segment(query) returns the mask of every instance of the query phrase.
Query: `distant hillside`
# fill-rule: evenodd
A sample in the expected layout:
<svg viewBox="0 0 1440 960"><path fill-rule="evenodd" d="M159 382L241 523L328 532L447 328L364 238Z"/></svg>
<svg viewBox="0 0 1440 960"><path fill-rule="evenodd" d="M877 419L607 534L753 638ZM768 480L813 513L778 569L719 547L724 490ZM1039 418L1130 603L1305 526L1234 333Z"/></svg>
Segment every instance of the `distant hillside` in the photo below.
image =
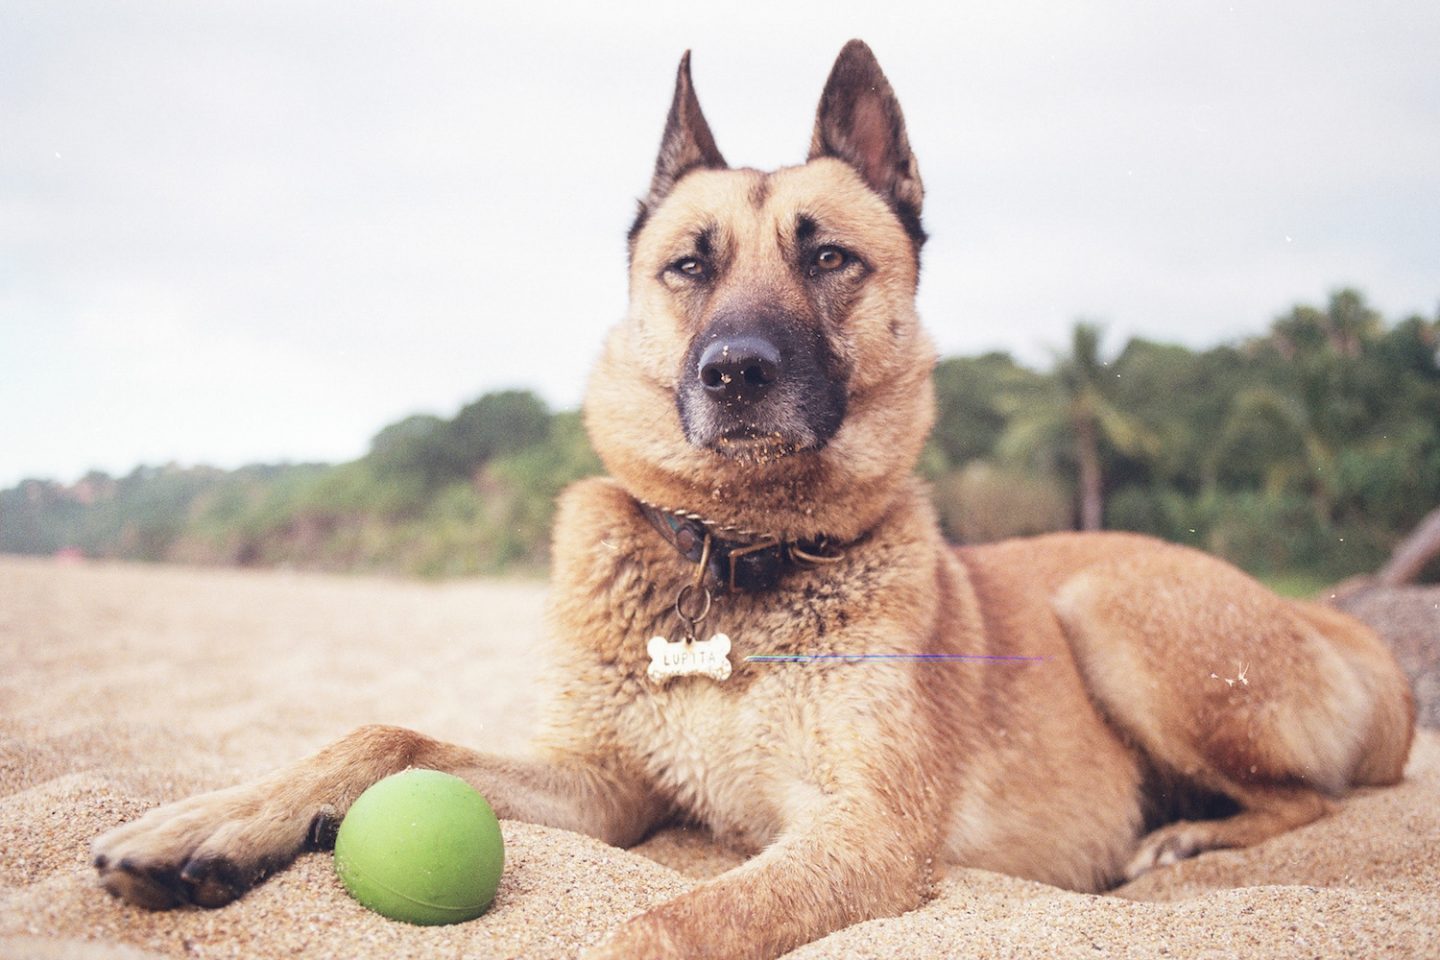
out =
<svg viewBox="0 0 1440 960"><path fill-rule="evenodd" d="M87 556L156 561L398 572L434 576L542 569L546 561L547 533L555 495L570 481L600 470L575 413L553 414L529 391L487 394L449 419L415 415L378 432L366 456L346 464L252 466L228 472L206 467L141 467L121 479L94 472L72 486L32 479L0 494L0 552L47 554L70 550Z"/></svg>

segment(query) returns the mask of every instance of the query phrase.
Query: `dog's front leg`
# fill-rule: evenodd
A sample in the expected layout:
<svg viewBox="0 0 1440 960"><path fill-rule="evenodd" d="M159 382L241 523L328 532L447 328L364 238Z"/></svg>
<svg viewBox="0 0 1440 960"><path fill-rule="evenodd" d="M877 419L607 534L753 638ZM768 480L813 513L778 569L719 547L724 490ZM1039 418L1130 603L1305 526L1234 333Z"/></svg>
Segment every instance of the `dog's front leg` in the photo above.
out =
<svg viewBox="0 0 1440 960"><path fill-rule="evenodd" d="M117 896L150 909L164 909L188 903L210 907L226 904L288 863L302 850L328 848L341 818L358 795L381 778L414 766L462 775L488 797L499 816L585 832L615 843L637 840L658 814L658 804L642 785L612 764L588 760L583 753L558 754L543 760L499 758L447 744L401 728L370 725L356 731L307 758L253 782L171 803L100 836L93 845L94 861L104 887Z"/></svg>
<svg viewBox="0 0 1440 960"><path fill-rule="evenodd" d="M926 828L876 797L872 800L834 797L809 823L795 827L752 860L627 922L611 939L586 956L588 960L618 960L622 958L772 958L848 925L877 917L897 915L920 904L930 881Z"/></svg>

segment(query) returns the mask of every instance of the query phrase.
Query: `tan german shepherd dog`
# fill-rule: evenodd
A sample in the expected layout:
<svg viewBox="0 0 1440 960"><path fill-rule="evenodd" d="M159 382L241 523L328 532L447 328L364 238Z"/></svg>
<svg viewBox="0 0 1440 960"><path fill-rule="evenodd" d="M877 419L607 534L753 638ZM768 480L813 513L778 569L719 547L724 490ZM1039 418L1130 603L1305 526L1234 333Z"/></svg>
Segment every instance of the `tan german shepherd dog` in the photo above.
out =
<svg viewBox="0 0 1440 960"><path fill-rule="evenodd" d="M958 863L1093 892L1205 850L1252 845L1323 816L1349 787L1397 782L1413 735L1412 695L1389 653L1366 627L1328 608L1279 598L1236 569L1193 550L1133 535L1068 535L954 549L943 540L925 488L911 474L933 420L932 347L913 309L921 243L922 185L896 98L867 45L852 40L837 59L819 106L807 163L771 172L726 167L692 90L688 59L683 59L650 191L630 235L630 312L609 336L584 404L589 432L612 477L585 480L564 493L555 526L552 625L563 652L563 680L534 758L505 760L396 728L367 727L260 781L170 804L97 839L94 860L106 889L144 907L226 904L307 849L325 846L353 798L378 779L413 766L449 770L476 784L502 817L531 821L630 846L666 821L689 820L756 854L744 864L622 924L593 957L772 957L851 924L916 908L936 870Z"/></svg>

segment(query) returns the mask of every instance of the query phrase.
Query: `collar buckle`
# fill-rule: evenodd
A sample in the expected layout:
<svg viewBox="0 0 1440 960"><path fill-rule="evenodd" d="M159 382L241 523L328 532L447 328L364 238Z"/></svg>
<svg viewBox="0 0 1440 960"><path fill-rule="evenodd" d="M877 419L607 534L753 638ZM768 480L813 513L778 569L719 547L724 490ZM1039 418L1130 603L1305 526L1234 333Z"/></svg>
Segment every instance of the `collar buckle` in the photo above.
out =
<svg viewBox="0 0 1440 960"><path fill-rule="evenodd" d="M693 513L665 509L644 501L637 501L647 519L687 562L697 564L697 583L713 585L716 589L734 592L758 592L774 588L788 569L808 569L838 562L845 557L845 551L825 537L803 541L786 541L777 536L720 526ZM738 534L738 539L726 539L722 534Z"/></svg>

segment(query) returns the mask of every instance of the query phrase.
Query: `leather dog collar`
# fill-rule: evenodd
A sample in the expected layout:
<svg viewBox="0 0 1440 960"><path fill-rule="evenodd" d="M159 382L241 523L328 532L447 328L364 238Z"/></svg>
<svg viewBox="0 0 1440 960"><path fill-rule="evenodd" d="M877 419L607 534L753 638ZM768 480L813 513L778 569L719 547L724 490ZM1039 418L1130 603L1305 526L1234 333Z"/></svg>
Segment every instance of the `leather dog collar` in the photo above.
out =
<svg viewBox="0 0 1440 960"><path fill-rule="evenodd" d="M636 499L641 511L657 531L688 563L707 563L703 581L707 587L720 590L756 592L772 589L789 570L811 568L836 562L844 558L844 551L827 537L793 541L738 528L719 525L691 512L664 508Z"/></svg>

